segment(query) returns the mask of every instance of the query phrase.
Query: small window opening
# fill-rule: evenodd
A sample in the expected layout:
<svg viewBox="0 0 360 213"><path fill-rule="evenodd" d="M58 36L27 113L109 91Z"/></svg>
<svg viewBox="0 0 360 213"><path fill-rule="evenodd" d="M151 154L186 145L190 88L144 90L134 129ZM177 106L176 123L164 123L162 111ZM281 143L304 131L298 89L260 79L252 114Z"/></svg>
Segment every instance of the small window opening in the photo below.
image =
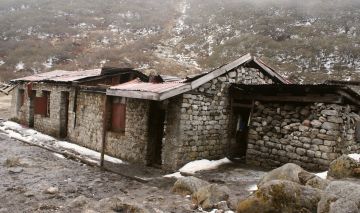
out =
<svg viewBox="0 0 360 213"><path fill-rule="evenodd" d="M117 97L113 98L111 109L111 131L115 132L119 132L121 133L125 132L126 122L126 99L124 98L120 98Z"/></svg>

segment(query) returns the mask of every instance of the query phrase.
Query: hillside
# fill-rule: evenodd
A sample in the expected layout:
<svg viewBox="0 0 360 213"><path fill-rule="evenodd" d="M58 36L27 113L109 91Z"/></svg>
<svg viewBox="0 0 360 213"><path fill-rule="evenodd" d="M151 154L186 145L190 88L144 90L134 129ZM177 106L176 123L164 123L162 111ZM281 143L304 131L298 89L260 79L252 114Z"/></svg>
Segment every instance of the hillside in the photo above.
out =
<svg viewBox="0 0 360 213"><path fill-rule="evenodd" d="M111 0L96 1L76 0L67 1L61 0L1 0L0 5L0 80L7 80L14 77L57 69L76 70L103 66L103 65L135 67L148 73L152 72L184 76L219 66L245 53L250 52L260 57L290 79L300 82L322 81L328 79L360 80L360 1L321 0L312 1L305 0L300 4L293 0L281 0L274 3L269 0L203 0L163 0L123 0L119 1Z"/></svg>

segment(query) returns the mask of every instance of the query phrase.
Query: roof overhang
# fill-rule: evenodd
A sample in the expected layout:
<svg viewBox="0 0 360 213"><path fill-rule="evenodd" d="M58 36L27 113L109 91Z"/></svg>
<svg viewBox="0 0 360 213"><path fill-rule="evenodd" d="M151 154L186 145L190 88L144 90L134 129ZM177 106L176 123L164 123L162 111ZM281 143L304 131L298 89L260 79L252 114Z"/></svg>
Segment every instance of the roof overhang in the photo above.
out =
<svg viewBox="0 0 360 213"><path fill-rule="evenodd" d="M313 103L317 102L322 103L335 103L339 104L350 103L355 105L360 106L360 95L347 86L337 85L326 85L322 84L312 85L286 84L253 85L236 84L232 84L230 88L229 87L230 93L233 99L242 100L249 100L281 102L304 102Z"/></svg>

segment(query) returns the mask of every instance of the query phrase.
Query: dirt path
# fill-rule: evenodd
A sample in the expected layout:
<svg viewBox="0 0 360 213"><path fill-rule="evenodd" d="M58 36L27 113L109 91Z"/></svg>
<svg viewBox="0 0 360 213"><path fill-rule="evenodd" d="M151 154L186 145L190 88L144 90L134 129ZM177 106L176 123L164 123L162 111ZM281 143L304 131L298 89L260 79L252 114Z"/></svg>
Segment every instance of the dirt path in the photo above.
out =
<svg viewBox="0 0 360 213"><path fill-rule="evenodd" d="M161 209L161 212L193 212L190 208L190 202L188 198L176 195L170 193L172 182L157 184L145 184L111 173L102 171L97 168L88 166L71 160L65 159L37 147L26 145L18 141L10 139L6 135L0 134L0 177L1 181L0 186L0 212L77 212L86 207L86 206L73 205L72 201L80 196L84 196L94 202L109 197L118 196L139 205L151 208ZM50 187L56 187L60 192L51 194L44 193Z"/></svg>

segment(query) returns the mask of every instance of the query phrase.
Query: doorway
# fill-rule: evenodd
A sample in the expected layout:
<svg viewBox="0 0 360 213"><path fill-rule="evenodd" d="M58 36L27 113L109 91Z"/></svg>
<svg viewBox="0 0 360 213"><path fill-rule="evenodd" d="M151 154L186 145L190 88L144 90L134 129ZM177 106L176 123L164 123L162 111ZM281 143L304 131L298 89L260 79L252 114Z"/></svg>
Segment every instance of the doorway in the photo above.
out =
<svg viewBox="0 0 360 213"><path fill-rule="evenodd" d="M28 127L32 128L34 127L35 119L34 117L35 109L34 110L35 104L36 90L32 90L28 93L29 101L29 112L28 123Z"/></svg>
<svg viewBox="0 0 360 213"><path fill-rule="evenodd" d="M162 146L164 134L164 126L166 111L163 102L150 101L149 120L149 137L147 149L147 159L148 165L157 167L161 167L162 163Z"/></svg>
<svg viewBox="0 0 360 213"><path fill-rule="evenodd" d="M234 130L232 147L231 146L232 153L232 157L236 159L241 159L245 158L246 154L248 141L249 121L251 112L251 108L245 107L236 107L234 108L233 109L233 117L234 121L233 130Z"/></svg>
<svg viewBox="0 0 360 213"><path fill-rule="evenodd" d="M66 138L68 133L68 118L69 100L69 92L61 92L60 105L60 132L59 134L60 138Z"/></svg>

